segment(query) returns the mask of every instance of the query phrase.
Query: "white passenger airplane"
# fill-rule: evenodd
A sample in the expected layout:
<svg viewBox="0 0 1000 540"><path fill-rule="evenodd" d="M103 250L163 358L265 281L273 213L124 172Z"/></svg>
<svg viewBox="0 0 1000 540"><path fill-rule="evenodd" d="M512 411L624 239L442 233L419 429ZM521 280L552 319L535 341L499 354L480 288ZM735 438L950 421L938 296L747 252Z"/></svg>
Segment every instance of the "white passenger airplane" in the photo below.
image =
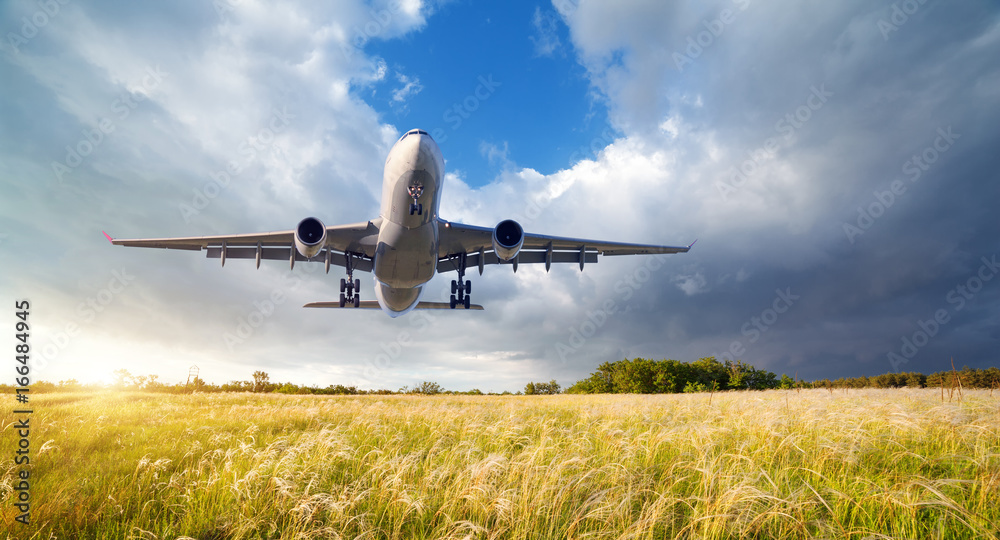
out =
<svg viewBox="0 0 1000 540"><path fill-rule="evenodd" d="M553 263L577 263L582 271L586 263L596 263L598 254L617 255L683 253L693 246L676 247L619 243L529 234L514 220L503 220L493 229L449 222L439 218L438 213L444 176L444 161L438 145L426 131L415 129L404 134L389 152L384 168L383 189L380 216L366 222L328 227L315 217L304 218L294 230L253 234L151 239L114 239L104 233L113 245L205 251L208 258L220 258L223 266L227 259L255 259L258 269L262 259L288 260L291 269L297 261L322 261L328 274L331 264L345 268L348 277L341 279L340 301L307 303L304 307L381 309L391 317L397 317L415 309L484 309L470 302L471 282L464 279L467 268L477 267L481 276L485 265L510 264L516 272L519 263L545 263L547 272ZM458 278L451 282L452 295L449 302L419 302L424 285L437 273L455 270ZM353 278L353 271L374 272L376 301L360 301L360 281Z"/></svg>

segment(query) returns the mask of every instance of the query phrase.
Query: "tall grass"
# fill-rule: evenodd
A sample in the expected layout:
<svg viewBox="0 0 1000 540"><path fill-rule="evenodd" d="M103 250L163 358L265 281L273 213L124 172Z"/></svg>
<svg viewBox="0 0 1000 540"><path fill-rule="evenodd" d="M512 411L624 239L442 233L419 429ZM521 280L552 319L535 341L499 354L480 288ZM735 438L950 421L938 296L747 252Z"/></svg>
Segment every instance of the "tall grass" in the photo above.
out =
<svg viewBox="0 0 1000 540"><path fill-rule="evenodd" d="M137 393L46 394L33 396L32 526L16 524L11 500L16 434L6 421L1 437L3 513L8 538L196 539L393 538L998 538L1000 532L1000 400L983 391L967 391L962 403L941 403L936 389L829 392L822 390L725 393L703 394L640 396L392 396L324 397L234 394L156 395ZM9 420L13 406L0 408Z"/></svg>

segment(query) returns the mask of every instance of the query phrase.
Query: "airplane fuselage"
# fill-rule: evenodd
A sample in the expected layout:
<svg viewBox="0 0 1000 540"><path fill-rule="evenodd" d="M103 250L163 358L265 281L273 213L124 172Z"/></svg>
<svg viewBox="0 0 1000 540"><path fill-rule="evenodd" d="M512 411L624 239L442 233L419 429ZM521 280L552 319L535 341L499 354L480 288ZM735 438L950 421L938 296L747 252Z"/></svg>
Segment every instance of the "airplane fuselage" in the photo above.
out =
<svg viewBox="0 0 1000 540"><path fill-rule="evenodd" d="M168 238L116 239L104 233L112 244L136 247L205 251L208 258L219 258L223 267L228 259L255 259L258 269L262 260L285 259L292 271L297 260L323 262L328 273L332 264L344 267L347 279L340 279L340 301L309 302L304 307L381 309L392 318L416 309L483 310L483 306L471 303L472 281L463 279L468 268L477 268L481 276L486 265L508 264L516 272L519 264L544 264L547 272L553 264L565 263L579 265L581 272L586 264L596 263L599 255L631 255L687 252L691 246L668 246L614 242L526 233L516 221L506 218L493 227L474 226L440 219L439 209L444 179L444 160L437 144L425 130L413 129L404 134L390 150L384 165L380 217L362 222L328 227L317 217L306 217L292 230L244 234ZM421 301L422 292L438 271L456 273L457 279L452 280L449 302ZM374 301L360 299L360 280L353 279L355 270L374 273Z"/></svg>
<svg viewBox="0 0 1000 540"><path fill-rule="evenodd" d="M423 130L411 130L396 143L389 153L385 163L380 217L383 221L379 232L374 261L375 295L380 305L387 314L394 317L404 314L417 305L423 286L435 276L438 258L439 234L438 212L444 173L444 161L438 144Z"/></svg>

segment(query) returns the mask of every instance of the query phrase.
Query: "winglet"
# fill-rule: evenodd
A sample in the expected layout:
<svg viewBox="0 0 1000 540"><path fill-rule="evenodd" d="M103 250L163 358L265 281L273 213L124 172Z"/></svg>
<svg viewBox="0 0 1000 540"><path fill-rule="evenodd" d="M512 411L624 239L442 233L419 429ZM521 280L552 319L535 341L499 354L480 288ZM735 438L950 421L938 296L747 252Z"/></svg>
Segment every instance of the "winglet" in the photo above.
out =
<svg viewBox="0 0 1000 540"><path fill-rule="evenodd" d="M689 243L688 249L689 249L695 245L695 243L699 240L697 239L690 244Z"/></svg>
<svg viewBox="0 0 1000 540"><path fill-rule="evenodd" d="M105 231L101 231L108 240L113 246L113 240Z"/></svg>

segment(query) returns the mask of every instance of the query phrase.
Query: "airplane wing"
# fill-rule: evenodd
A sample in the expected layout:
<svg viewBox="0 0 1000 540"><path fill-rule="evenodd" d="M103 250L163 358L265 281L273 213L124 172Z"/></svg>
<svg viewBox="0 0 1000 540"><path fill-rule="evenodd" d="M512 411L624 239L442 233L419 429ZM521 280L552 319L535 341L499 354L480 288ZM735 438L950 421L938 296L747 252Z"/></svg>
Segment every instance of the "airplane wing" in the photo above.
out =
<svg viewBox="0 0 1000 540"><path fill-rule="evenodd" d="M622 255L685 253L695 244L684 246L666 246L612 242L524 233L524 240L518 255L512 261L503 261L494 253L492 241L493 228L473 226L457 223L443 222L439 228L441 239L437 272L457 271L459 264L458 259L464 254L467 268L479 267L481 274L485 264L503 264L545 263L548 270L553 263L578 263L582 271L585 263L596 263L599 255L613 256Z"/></svg>
<svg viewBox="0 0 1000 540"><path fill-rule="evenodd" d="M260 260L288 260L292 267L296 261L326 262L328 272L331 264L343 267L347 264L347 254L351 255L351 265L353 269L368 272L372 271L372 257L374 256L381 219L352 224L326 227L327 247L310 259L302 256L294 247L294 230L247 234L191 237L140 239L115 239L104 233L112 244L125 246L196 251L205 251L208 258L219 258L224 266L227 259L255 259L259 268Z"/></svg>
<svg viewBox="0 0 1000 540"><path fill-rule="evenodd" d="M360 301L357 308L350 304L343 306L338 302L309 302L302 307L323 308L366 309L382 309L377 301ZM430 302L420 301L413 309L421 310L434 309L453 309L448 302ZM472 303L468 309L473 310L484 310L483 306ZM454 309L465 309L464 306L457 306Z"/></svg>

